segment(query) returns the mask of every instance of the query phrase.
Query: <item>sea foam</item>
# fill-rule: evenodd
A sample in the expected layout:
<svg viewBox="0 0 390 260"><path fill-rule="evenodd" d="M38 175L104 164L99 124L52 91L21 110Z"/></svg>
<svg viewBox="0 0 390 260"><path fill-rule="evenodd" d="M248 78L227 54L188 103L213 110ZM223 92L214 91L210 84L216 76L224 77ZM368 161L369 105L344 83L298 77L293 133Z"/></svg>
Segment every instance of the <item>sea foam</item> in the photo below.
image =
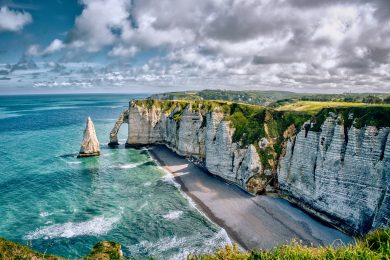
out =
<svg viewBox="0 0 390 260"><path fill-rule="evenodd" d="M228 244L231 244L231 241L228 236L224 229L221 229L211 237L205 240L203 234L199 233L195 234L191 236L183 237L165 237L158 240L154 242L148 241L142 241L136 245L127 246L127 249L135 256L146 252L150 255L157 256L165 256L170 255L166 258L171 259L186 259L189 253L193 253L200 254L205 253L209 253Z"/></svg>
<svg viewBox="0 0 390 260"><path fill-rule="evenodd" d="M119 221L119 217L106 218L102 216L100 216L84 222L75 223L73 222L69 222L62 224L55 224L50 226L39 228L32 232L27 233L23 238L27 240L42 239L49 239L61 237L62 238L68 238L87 235L90 236L96 236L104 234L111 230L114 224Z"/></svg>
<svg viewBox="0 0 390 260"><path fill-rule="evenodd" d="M162 216L166 219L172 220L177 219L183 214L183 211L175 210L177 211L170 211L166 214Z"/></svg>
<svg viewBox="0 0 390 260"><path fill-rule="evenodd" d="M118 168L123 169L132 169L137 167L141 164L137 163L128 163L130 164L125 164L118 166Z"/></svg>

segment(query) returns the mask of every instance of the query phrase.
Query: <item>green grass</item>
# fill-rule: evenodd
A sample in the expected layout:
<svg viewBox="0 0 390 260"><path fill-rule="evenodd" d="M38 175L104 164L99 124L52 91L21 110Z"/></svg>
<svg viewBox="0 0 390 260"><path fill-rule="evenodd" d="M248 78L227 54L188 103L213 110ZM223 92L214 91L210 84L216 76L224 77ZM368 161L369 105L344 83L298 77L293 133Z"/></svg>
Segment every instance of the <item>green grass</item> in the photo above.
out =
<svg viewBox="0 0 390 260"><path fill-rule="evenodd" d="M207 260L234 260L232 259L251 260L259 259L270 260L289 259L293 260L308 259L306 260L317 259L326 259L330 260L343 259L390 259L390 229L378 229L355 241L357 243L338 246L325 246L317 247L307 246L297 242L293 242L288 245L283 245L270 250L241 251L236 245L223 247L211 254L205 255L194 255L190 254L187 259L192 260L198 259ZM36 259L63 260L64 258L56 256L46 255L35 251L28 247L0 238L0 259ZM124 259L120 252L120 245L114 242L104 241L95 245L90 254L81 259L90 260L98 259L103 260L122 260Z"/></svg>
<svg viewBox="0 0 390 260"><path fill-rule="evenodd" d="M314 259L326 259L330 260L343 259L390 259L390 229L379 229L370 233L361 239L357 240L355 244L343 245L336 247L331 245L318 247L306 246L297 242L293 242L289 245L283 245L269 251L251 251L253 252L240 251L236 245L226 247L218 250L214 253L209 255L202 255L198 256L194 255L190 255L188 259L193 260L197 259L208 260L231 260L235 259L250 260L260 259L269 260L280 260L285 259L298 260L305 259L309 260Z"/></svg>
<svg viewBox="0 0 390 260"><path fill-rule="evenodd" d="M289 102L275 109L278 111L286 111L305 112L314 115L321 111L322 109L333 108L340 108L363 107L389 107L390 109L390 104L367 104L363 103L345 102L333 102L313 101L299 101L295 102Z"/></svg>
<svg viewBox="0 0 390 260"><path fill-rule="evenodd" d="M21 245L17 243L1 238L0 239L0 259L14 260L27 260L34 259L38 260L42 259L51 260L64 260L66 259L61 257L50 255L45 254L32 250L30 247ZM124 259L121 254L121 248L120 244L113 242L107 241L103 241L96 244L91 251L90 254L80 259L89 260L122 260Z"/></svg>
<svg viewBox="0 0 390 260"><path fill-rule="evenodd" d="M50 255L46 255L33 250L29 247L21 245L11 241L1 238L0 239L0 259L39 259L58 260L66 259L64 258L59 257Z"/></svg>
<svg viewBox="0 0 390 260"><path fill-rule="evenodd" d="M120 244L113 242L107 241L104 241L97 243L93 248L90 254L83 259L88 260L93 260L97 259L102 260L108 259L106 260L120 260L124 259L121 253L121 248Z"/></svg>

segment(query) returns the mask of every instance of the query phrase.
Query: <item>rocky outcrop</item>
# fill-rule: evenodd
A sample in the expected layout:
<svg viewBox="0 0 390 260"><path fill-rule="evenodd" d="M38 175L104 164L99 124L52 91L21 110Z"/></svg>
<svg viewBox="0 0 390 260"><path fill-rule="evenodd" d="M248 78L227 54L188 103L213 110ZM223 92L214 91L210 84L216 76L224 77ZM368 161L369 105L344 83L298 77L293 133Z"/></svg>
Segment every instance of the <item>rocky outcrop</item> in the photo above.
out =
<svg viewBox="0 0 390 260"><path fill-rule="evenodd" d="M90 117L88 117L86 127L84 131L84 135L80 150L78 157L82 157L99 156L100 154L100 147L96 134L94 125Z"/></svg>
<svg viewBox="0 0 390 260"><path fill-rule="evenodd" d="M224 120L224 113L218 108L211 110L203 109L199 107L194 107L190 104L182 105L178 104L173 109L166 111L157 106L152 106L148 107L144 104L139 104L131 101L129 110L128 119L129 126L127 145L134 146L156 143L163 143L180 155L196 159L196 161L206 168L209 172L237 185L245 190L254 194L264 191L267 184L263 179L260 160L256 148L252 145L242 147L239 144L232 141L232 137L235 130L231 125L229 121Z"/></svg>
<svg viewBox="0 0 390 260"><path fill-rule="evenodd" d="M115 146L119 145L118 139L117 136L119 130L123 123L128 123L128 118L129 112L130 111L126 110L122 112L118 118L113 128L110 133L110 141L108 145L112 147Z"/></svg>
<svg viewBox="0 0 390 260"><path fill-rule="evenodd" d="M278 171L278 179L281 192L286 195L288 199L298 204L323 219L352 233L363 234L374 228L381 226L389 226L390 206L389 192L390 170L390 152L389 127L378 128L371 126L367 126L360 129L345 126L340 118L332 113L322 125L320 132L311 131L307 125L303 126L300 132L288 142L284 157L280 161Z"/></svg>

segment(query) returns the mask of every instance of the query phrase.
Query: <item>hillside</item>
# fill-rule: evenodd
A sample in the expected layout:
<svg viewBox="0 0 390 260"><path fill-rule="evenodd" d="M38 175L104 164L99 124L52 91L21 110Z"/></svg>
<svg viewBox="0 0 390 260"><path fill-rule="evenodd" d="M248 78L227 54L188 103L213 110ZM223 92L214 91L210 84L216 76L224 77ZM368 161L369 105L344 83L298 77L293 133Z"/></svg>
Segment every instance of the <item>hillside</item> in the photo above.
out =
<svg viewBox="0 0 390 260"><path fill-rule="evenodd" d="M390 103L390 95L385 93L353 93L331 94L298 93L283 91L268 91L252 90L242 91L220 90L203 90L199 91L194 91L172 92L155 94L150 97L151 99L168 100L219 100L239 102L250 104L253 104L265 106L273 106L271 107L282 105L278 103L297 101L299 100L304 101L318 101L366 103Z"/></svg>

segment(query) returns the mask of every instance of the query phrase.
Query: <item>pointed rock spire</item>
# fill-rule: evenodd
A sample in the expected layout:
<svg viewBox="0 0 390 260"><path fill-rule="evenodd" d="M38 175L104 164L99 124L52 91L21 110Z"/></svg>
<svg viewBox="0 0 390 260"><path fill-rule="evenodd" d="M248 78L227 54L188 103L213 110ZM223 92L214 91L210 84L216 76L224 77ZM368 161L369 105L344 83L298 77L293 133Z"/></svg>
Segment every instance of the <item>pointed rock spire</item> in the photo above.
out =
<svg viewBox="0 0 390 260"><path fill-rule="evenodd" d="M86 127L84 131L84 135L80 150L78 157L100 156L100 147L98 139L97 139L94 125L90 117L88 117Z"/></svg>

